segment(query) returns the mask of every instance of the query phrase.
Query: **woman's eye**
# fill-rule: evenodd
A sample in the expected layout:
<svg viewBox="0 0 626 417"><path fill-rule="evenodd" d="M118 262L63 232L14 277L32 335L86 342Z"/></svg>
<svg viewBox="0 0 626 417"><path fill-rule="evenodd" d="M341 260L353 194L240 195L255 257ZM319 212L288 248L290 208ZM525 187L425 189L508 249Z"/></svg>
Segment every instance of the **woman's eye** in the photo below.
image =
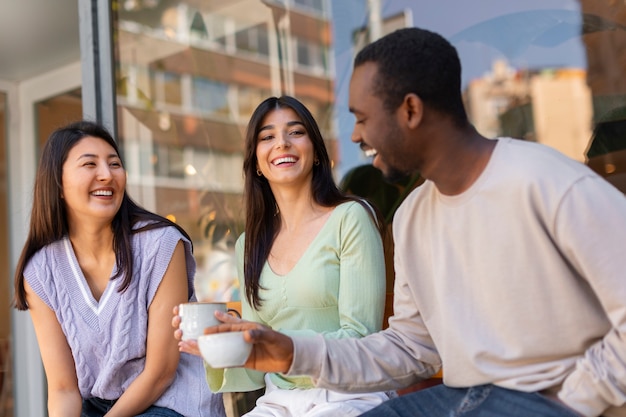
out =
<svg viewBox="0 0 626 417"><path fill-rule="evenodd" d="M271 135L265 135L267 136L262 136L260 139L260 141L265 141L270 140L274 137Z"/></svg>
<svg viewBox="0 0 626 417"><path fill-rule="evenodd" d="M298 130L290 132L291 135L296 136L304 135L306 133L303 131Z"/></svg>

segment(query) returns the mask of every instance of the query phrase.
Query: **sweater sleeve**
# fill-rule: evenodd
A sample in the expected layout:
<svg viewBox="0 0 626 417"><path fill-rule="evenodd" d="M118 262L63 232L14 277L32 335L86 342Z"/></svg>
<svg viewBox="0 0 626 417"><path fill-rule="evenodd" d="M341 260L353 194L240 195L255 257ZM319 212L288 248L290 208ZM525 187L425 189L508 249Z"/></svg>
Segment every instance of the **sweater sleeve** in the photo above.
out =
<svg viewBox="0 0 626 417"><path fill-rule="evenodd" d="M407 339L400 329L388 329L362 338L328 339L320 335L312 338L306 337L294 337L294 358L291 367L286 374L287 376L306 375L310 376L317 387L347 392L371 392L403 388L433 375L440 369L438 356L435 352L425 349L417 351L417 357L403 344Z"/></svg>
<svg viewBox="0 0 626 417"><path fill-rule="evenodd" d="M566 378L559 396L564 402L584 415L596 416L604 413L607 408L623 406L626 400L626 289L625 281L626 259L623 252L626 245L626 197L600 177L585 177L574 184L562 199L555 222L556 240L563 253L573 266L588 283L609 320L611 327L603 338L589 347L582 358L578 360L574 371Z"/></svg>

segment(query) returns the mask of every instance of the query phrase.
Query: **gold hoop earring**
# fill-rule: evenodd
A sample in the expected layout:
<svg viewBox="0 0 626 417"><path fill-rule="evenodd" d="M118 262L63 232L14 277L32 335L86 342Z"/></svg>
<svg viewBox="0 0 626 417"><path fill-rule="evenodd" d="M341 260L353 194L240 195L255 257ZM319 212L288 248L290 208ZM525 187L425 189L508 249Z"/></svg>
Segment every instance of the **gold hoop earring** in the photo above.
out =
<svg viewBox="0 0 626 417"><path fill-rule="evenodd" d="M261 177L262 176L262 172L258 169L256 171L257 176Z"/></svg>

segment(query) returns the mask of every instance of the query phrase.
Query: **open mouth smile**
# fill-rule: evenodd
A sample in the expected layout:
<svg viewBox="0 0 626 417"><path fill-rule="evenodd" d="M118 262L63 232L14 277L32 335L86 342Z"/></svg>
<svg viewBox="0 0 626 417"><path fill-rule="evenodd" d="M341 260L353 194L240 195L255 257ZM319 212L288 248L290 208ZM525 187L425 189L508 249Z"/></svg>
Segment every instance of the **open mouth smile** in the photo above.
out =
<svg viewBox="0 0 626 417"><path fill-rule="evenodd" d="M277 166L286 163L293 163L297 162L297 159L294 157L280 157L282 158L278 158L271 163L275 166Z"/></svg>
<svg viewBox="0 0 626 417"><path fill-rule="evenodd" d="M91 195L98 196L112 196L113 194L113 192L109 190L98 190L91 192Z"/></svg>

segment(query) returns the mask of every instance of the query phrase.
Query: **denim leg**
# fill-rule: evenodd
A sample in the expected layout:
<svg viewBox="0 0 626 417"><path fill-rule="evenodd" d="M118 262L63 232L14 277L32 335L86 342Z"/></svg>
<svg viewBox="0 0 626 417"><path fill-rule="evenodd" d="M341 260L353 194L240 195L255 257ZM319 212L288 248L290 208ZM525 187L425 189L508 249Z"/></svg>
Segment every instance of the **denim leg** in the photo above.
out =
<svg viewBox="0 0 626 417"><path fill-rule="evenodd" d="M98 398L88 398L83 400L82 404L81 417L101 417L105 415L112 407L116 400L105 400Z"/></svg>
<svg viewBox="0 0 626 417"><path fill-rule="evenodd" d="M537 392L521 392L493 386L493 389L489 396L479 410L482 411L478 414L469 414L466 416L495 417L505 415L514 417L531 416L554 417L580 417L577 413L563 405Z"/></svg>
<svg viewBox="0 0 626 417"><path fill-rule="evenodd" d="M115 400L105 400L97 398L84 399L82 406L81 417L102 417L112 408L115 403ZM185 417L180 414L170 409L156 406L151 406L142 413L135 417Z"/></svg>
<svg viewBox="0 0 626 417"><path fill-rule="evenodd" d="M387 401L362 416L369 417L511 417L573 417L577 416L574 412L538 393L527 393L505 389L491 385L486 385L468 388L451 388L444 385L439 385L434 387L401 396Z"/></svg>
<svg viewBox="0 0 626 417"><path fill-rule="evenodd" d="M457 408L462 402L467 391L466 389L457 389L445 387L444 385L437 385L437 386L414 392L387 401L362 415L369 417L449 417L454 415L453 410Z"/></svg>

